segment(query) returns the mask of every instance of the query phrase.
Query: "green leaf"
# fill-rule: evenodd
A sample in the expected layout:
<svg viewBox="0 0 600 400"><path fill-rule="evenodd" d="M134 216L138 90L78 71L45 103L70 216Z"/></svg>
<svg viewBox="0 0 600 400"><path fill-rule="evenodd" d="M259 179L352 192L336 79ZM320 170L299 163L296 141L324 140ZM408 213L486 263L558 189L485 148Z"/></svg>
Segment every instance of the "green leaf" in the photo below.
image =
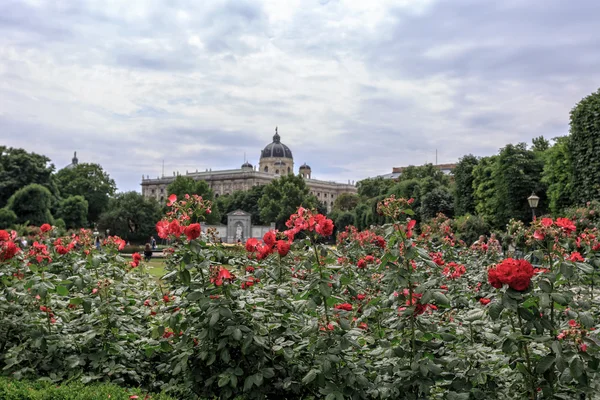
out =
<svg viewBox="0 0 600 400"><path fill-rule="evenodd" d="M484 317L485 313L483 310L479 310L475 309L468 312L464 319L465 321L470 322L474 322L474 321L482 319Z"/></svg>
<svg viewBox="0 0 600 400"><path fill-rule="evenodd" d="M552 293L551 296L553 300L557 303L561 305L568 305L568 302L565 296L559 293Z"/></svg>
<svg viewBox="0 0 600 400"><path fill-rule="evenodd" d="M188 301L193 302L199 299L203 296L203 292L199 291L194 291L190 293L189 293L186 298Z"/></svg>
<svg viewBox="0 0 600 400"><path fill-rule="evenodd" d="M87 299L83 300L83 308L85 313L88 314L91 312L91 307L92 305L91 300Z"/></svg>
<svg viewBox="0 0 600 400"><path fill-rule="evenodd" d="M60 295L61 296L66 296L69 294L69 290L64 286L61 285L56 287L56 293Z"/></svg>
<svg viewBox="0 0 600 400"><path fill-rule="evenodd" d="M306 385L307 384L313 381L316 377L319 371L314 369L311 369L304 377L302 380L302 383Z"/></svg>
<svg viewBox="0 0 600 400"><path fill-rule="evenodd" d="M437 305L448 305L450 304L450 300L442 293L437 291L433 291L433 297L435 300Z"/></svg>
<svg viewBox="0 0 600 400"><path fill-rule="evenodd" d="M229 383L230 379L229 375L225 375L220 378L218 382L218 387L223 387L227 385Z"/></svg>
<svg viewBox="0 0 600 400"><path fill-rule="evenodd" d="M209 326L212 327L219 321L220 314L218 313L220 312L214 311L211 316L209 323Z"/></svg>
<svg viewBox="0 0 600 400"><path fill-rule="evenodd" d="M590 313L588 312L580 312L579 314L579 318L584 326L584 327L589 328L594 326L595 325L594 320Z"/></svg>
<svg viewBox="0 0 600 400"><path fill-rule="evenodd" d="M550 293L554 290L553 289L551 282L547 279L543 279L539 282L539 286L542 291L546 293Z"/></svg>
<svg viewBox="0 0 600 400"><path fill-rule="evenodd" d="M499 318L501 313L504 309L504 305L500 302L499 301L495 301L490 304L490 305L488 309L488 312L493 321Z"/></svg>
<svg viewBox="0 0 600 400"><path fill-rule="evenodd" d="M529 321L533 320L534 316L532 312L530 310L523 308L518 308L518 313L524 320Z"/></svg>
<svg viewBox="0 0 600 400"><path fill-rule="evenodd" d="M541 358L535 368L537 374L542 374L548 370L554 363L556 359L557 358L553 355L548 355Z"/></svg>
<svg viewBox="0 0 600 400"><path fill-rule="evenodd" d="M319 285L319 291L322 296L326 297L330 297L331 295L331 289L327 283L321 282Z"/></svg>
<svg viewBox="0 0 600 400"><path fill-rule="evenodd" d="M254 381L253 376L254 375L251 375L245 378L243 390L244 392L249 391L252 387Z"/></svg>
<svg viewBox="0 0 600 400"><path fill-rule="evenodd" d="M242 333L240 329L239 328L235 328L233 332L233 336L234 340L239 341L242 339Z"/></svg>
<svg viewBox="0 0 600 400"><path fill-rule="evenodd" d="M569 366L569 371L570 369L571 375L575 378L579 378L584 372L585 367L583 362L580 357L576 356L571 362Z"/></svg>
<svg viewBox="0 0 600 400"><path fill-rule="evenodd" d="M83 303L83 299L78 297L74 297L76 298L71 298L69 302L71 303L69 304L80 305Z"/></svg>
<svg viewBox="0 0 600 400"><path fill-rule="evenodd" d="M191 282L191 278L190 273L187 269L183 269L185 270L180 271L180 278L182 281L184 285L189 286Z"/></svg>

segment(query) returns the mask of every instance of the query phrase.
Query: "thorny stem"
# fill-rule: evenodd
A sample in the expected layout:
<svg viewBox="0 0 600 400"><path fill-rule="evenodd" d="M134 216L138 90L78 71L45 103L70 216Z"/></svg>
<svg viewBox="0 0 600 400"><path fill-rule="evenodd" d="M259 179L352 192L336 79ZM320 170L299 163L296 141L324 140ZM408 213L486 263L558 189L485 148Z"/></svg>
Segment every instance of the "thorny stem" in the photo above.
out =
<svg viewBox="0 0 600 400"><path fill-rule="evenodd" d="M415 313L414 309L410 316L411 340L411 361L414 360L416 354L415 321ZM413 291L411 279L411 270L412 266L407 258L405 258L405 262L407 270L408 276L409 298L409 303L411 307L414 307L413 300Z"/></svg>
<svg viewBox="0 0 600 400"><path fill-rule="evenodd" d="M531 388L531 399L534 400L536 399L536 391L535 382L528 349L528 345L526 343L522 343L522 345L525 355L529 377ZM521 316L517 312L521 333L523 336L523 324Z"/></svg>
<svg viewBox="0 0 600 400"><path fill-rule="evenodd" d="M324 280L323 274L317 247L315 241L311 239L313 246L315 254L315 257L318 268L321 281L323 282ZM328 313L327 302L327 298L323 295L322 295L325 317L327 326L326 327L326 331L329 332L329 322L330 324Z"/></svg>

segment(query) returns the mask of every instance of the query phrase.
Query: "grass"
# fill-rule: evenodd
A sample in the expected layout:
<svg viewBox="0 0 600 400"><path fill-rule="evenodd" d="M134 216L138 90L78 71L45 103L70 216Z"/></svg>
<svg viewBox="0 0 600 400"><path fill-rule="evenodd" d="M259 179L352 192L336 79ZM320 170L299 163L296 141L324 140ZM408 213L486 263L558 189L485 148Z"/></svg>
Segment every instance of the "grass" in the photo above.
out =
<svg viewBox="0 0 600 400"><path fill-rule="evenodd" d="M165 267L165 260L161 258L155 258L150 260L150 262L145 262L143 261L145 267L152 276L158 279L165 275L166 274Z"/></svg>

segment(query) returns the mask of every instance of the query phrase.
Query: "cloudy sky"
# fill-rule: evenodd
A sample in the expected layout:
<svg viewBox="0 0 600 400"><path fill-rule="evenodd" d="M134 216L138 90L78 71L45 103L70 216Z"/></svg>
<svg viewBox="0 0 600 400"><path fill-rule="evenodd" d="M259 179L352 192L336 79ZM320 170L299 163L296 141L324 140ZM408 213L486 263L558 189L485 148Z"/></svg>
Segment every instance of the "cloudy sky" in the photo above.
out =
<svg viewBox="0 0 600 400"><path fill-rule="evenodd" d="M239 167L246 157L254 164L278 125L283 142L292 149L297 166L308 161L316 178L342 181L355 180L390 172L393 167L434 161L437 147L439 163L454 162L464 154L491 155L507 143L528 142L539 134L550 138L568 133L569 112L575 103L600 87L600 43L597 24L600 14L599 0L251 0L1 0L0 5L0 143L48 155L59 169L68 163L76 149L80 162L99 162L116 181L120 190L140 190L141 175L159 176L164 159L166 173Z"/></svg>

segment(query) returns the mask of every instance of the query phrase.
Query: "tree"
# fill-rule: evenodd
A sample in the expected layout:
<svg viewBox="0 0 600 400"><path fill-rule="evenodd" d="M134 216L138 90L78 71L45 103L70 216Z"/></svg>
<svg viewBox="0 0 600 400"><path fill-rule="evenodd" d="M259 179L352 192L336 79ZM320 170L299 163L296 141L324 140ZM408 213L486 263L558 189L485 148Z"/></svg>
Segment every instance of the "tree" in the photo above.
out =
<svg viewBox="0 0 600 400"><path fill-rule="evenodd" d="M139 193L133 191L131 192L119 193L115 197L110 199L107 211L101 214L98 224L101 231L109 229L111 235L117 235L130 241L145 242L149 239L149 237L156 234L155 226L162 216L161 207L155 199L150 199L145 197Z"/></svg>
<svg viewBox="0 0 600 400"><path fill-rule="evenodd" d="M5 206L12 195L18 190L30 184L34 183L39 184L48 188L54 198L58 199L58 191L52 177L54 166L48 162L51 160L45 156L34 153L30 153L22 149L8 148L4 146L0 146L0 207Z"/></svg>
<svg viewBox="0 0 600 400"><path fill-rule="evenodd" d="M352 212L348 211L343 211L335 209L329 214L328 218L332 219L335 227L338 232L344 231L347 226L354 225L355 216Z"/></svg>
<svg viewBox="0 0 600 400"><path fill-rule="evenodd" d="M445 186L449 185L450 181L449 177L441 171L438 167L431 164L426 164L422 166L409 166L405 168L399 178L400 181L407 180L415 179L420 180L427 178L431 178L436 181Z"/></svg>
<svg viewBox="0 0 600 400"><path fill-rule="evenodd" d="M228 205L226 209L223 213L223 218L226 224L226 213L228 213L240 209L251 214L251 220L253 225L259 225L264 224L260 216L259 201L263 195L265 186L255 186L247 191L237 191L228 196L221 196L217 199L228 198Z"/></svg>
<svg viewBox="0 0 600 400"><path fill-rule="evenodd" d="M116 184L99 164L82 163L76 165L71 168L64 168L57 172L56 179L62 197L67 198L71 196L82 196L88 203L88 209L87 220L91 223L97 222L101 213L107 209L110 197L114 195L116 191ZM67 226L70 224L65 220Z"/></svg>
<svg viewBox="0 0 600 400"><path fill-rule="evenodd" d="M485 219L489 224L494 224L496 217L497 206L496 201L496 188L494 178L494 173L497 167L496 161L498 156L494 155L489 157L484 157L480 159L478 164L473 169L473 189L476 213Z"/></svg>
<svg viewBox="0 0 600 400"><path fill-rule="evenodd" d="M13 226L17 221L17 217L15 213L11 210L7 208L1 208L0 211L0 229L7 229Z"/></svg>
<svg viewBox="0 0 600 400"><path fill-rule="evenodd" d="M358 204L360 200L359 195L352 193L341 193L336 199L334 203L334 209L342 211L351 211L355 209Z"/></svg>
<svg viewBox="0 0 600 400"><path fill-rule="evenodd" d="M32 225L41 225L45 223L53 224L54 220L50 210L52 202L52 194L47 188L39 184L30 184L16 191L8 200L7 208L13 211L17 217L17 223L22 224L28 223Z"/></svg>
<svg viewBox="0 0 600 400"><path fill-rule="evenodd" d="M533 151L528 150L525 143L514 145L510 144L502 148L497 158L497 166L493 172L497 208L496 213L496 227L505 226L512 217L523 221L531 220L531 210L526 199L534 192L541 198L538 208L542 214L545 206L547 207L545 187L541 182L541 176L543 168L543 162Z"/></svg>
<svg viewBox="0 0 600 400"><path fill-rule="evenodd" d="M318 199L309 193L309 189L302 177L289 174L274 180L269 184L264 186L263 194L259 201L260 216L262 221L265 223L275 222L278 229L282 230L285 229L285 223L291 214L295 213L298 207L302 206L306 208L316 208L318 205Z"/></svg>
<svg viewBox="0 0 600 400"><path fill-rule="evenodd" d="M532 139L532 148L531 150L535 153L543 153L549 149L550 147L550 142L543 137L544 136L540 136Z"/></svg>
<svg viewBox="0 0 600 400"><path fill-rule="evenodd" d="M420 212L422 220L426 220L435 217L438 213L442 213L448 217L452 218L454 211L454 199L452 193L445 187L440 186L426 193L422 196Z"/></svg>
<svg viewBox="0 0 600 400"><path fill-rule="evenodd" d="M460 215L471 214L475 212L475 204L473 184L473 170L479 162L477 158L471 154L461 157L453 172L455 183L455 188L454 195L455 199L454 210L456 215Z"/></svg>
<svg viewBox="0 0 600 400"><path fill-rule="evenodd" d="M549 200L549 207L552 213L556 215L562 210L573 205L572 168L571 156L569 152L569 138L567 136L556 138L553 146L546 151L544 167L542 177L542 181L547 187L547 196Z"/></svg>
<svg viewBox="0 0 600 400"><path fill-rule="evenodd" d="M365 198L371 198L379 196L386 193L389 189L396 182L390 179L384 179L379 177L377 178L370 178L357 182L358 196Z"/></svg>
<svg viewBox="0 0 600 400"><path fill-rule="evenodd" d="M87 226L88 206L88 201L82 196L71 196L60 201L57 214L58 217L63 220L67 229L81 228Z"/></svg>
<svg viewBox="0 0 600 400"><path fill-rule="evenodd" d="M581 100L572 110L570 116L570 133L568 146L572 162L572 179L573 199L580 203L600 199L600 89Z"/></svg>

